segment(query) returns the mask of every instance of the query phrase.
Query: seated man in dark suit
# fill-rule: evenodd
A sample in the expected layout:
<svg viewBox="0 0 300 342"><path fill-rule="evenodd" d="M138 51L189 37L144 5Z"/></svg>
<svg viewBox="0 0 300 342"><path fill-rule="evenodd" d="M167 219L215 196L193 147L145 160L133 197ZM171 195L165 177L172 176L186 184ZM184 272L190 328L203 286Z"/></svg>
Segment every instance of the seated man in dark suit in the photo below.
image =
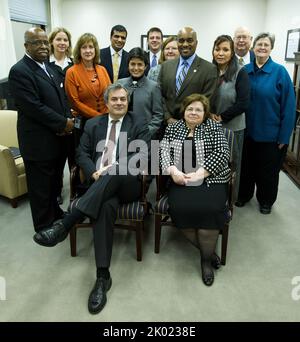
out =
<svg viewBox="0 0 300 342"><path fill-rule="evenodd" d="M125 27L121 25L115 25L111 30L110 38L111 42L111 46L104 48L100 50L100 64L105 67L109 75L111 82L113 83L122 78L129 77L128 66L128 52L123 49L126 42L127 36L127 31Z"/></svg>
<svg viewBox="0 0 300 342"><path fill-rule="evenodd" d="M110 289L112 282L109 270L113 241L113 226L117 216L117 209L120 203L128 203L138 199L141 192L141 178L139 174L148 166L148 145L150 141L150 135L146 122L136 121L131 115L127 114L129 95L126 89L121 85L117 83L108 87L104 96L110 114L96 117L87 121L76 155L77 162L83 171L85 176L92 184L83 196L73 203L70 214L51 227L35 234L34 239L38 244L49 247L54 246L65 239L73 225L88 216L94 220L94 243L97 272L97 278L96 283L89 297L88 306L90 313L97 313L101 311L106 303L106 292Z"/></svg>

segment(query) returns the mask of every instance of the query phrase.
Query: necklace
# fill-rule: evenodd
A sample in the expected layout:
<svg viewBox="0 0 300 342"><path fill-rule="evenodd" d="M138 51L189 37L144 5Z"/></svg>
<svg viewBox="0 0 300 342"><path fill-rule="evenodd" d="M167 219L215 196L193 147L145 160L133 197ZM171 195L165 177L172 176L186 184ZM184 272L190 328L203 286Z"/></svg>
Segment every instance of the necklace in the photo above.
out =
<svg viewBox="0 0 300 342"><path fill-rule="evenodd" d="M98 76L97 73L94 73L92 78L91 81L93 83L97 80Z"/></svg>

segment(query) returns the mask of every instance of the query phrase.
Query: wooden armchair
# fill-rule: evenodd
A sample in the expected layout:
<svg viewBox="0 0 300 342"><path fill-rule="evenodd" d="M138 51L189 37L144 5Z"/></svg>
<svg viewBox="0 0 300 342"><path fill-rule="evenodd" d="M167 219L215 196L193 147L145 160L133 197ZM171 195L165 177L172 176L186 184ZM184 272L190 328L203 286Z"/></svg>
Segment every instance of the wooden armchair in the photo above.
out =
<svg viewBox="0 0 300 342"><path fill-rule="evenodd" d="M172 222L168 211L169 209L167 190L167 184L170 176L157 175L156 177L157 191L156 202L154 210L155 218L155 247L154 249L155 253L160 253L161 228L164 226L174 226L173 222ZM227 205L228 209L226 213L226 222L223 230L219 232L222 236L221 251L221 264L224 265L226 264L226 260L228 240L229 226L233 214L234 184L235 175L234 168L234 164L232 161L232 156L234 137L234 133L228 129L224 129L224 133L228 141L231 153L231 158L230 162L231 170L231 178L228 184L228 194Z"/></svg>
<svg viewBox="0 0 300 342"><path fill-rule="evenodd" d="M144 227L144 219L148 210L148 206L146 198L146 191L147 185L145 176L143 176L143 183L141 196L138 201L125 204L119 206L117 214L117 219L115 224L115 228L119 228L134 231L136 235L136 257L137 261L142 261L142 239ZM74 166L71 170L70 177L70 203L82 195L83 174L78 166ZM77 229L82 228L92 228L92 222L88 218L88 222L78 223L70 230L70 244L71 256L75 257L77 254Z"/></svg>

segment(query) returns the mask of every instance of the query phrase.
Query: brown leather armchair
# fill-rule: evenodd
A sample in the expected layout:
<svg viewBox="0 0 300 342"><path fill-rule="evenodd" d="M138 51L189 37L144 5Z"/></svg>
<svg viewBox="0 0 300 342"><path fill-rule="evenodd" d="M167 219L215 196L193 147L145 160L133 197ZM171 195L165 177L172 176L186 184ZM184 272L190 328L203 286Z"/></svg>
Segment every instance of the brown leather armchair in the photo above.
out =
<svg viewBox="0 0 300 342"><path fill-rule="evenodd" d="M17 118L17 112L10 110L0 110L0 195L9 199L12 206L15 209L18 205L17 198L27 192L26 177L24 163L22 157L14 158L12 153L9 147L18 147L18 143L16 126Z"/></svg>

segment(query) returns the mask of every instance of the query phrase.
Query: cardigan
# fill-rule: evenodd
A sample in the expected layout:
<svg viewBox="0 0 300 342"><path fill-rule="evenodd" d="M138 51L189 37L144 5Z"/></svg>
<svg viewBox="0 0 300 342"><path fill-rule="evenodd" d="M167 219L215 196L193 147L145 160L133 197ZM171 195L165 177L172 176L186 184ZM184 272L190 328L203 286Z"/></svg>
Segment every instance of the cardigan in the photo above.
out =
<svg viewBox="0 0 300 342"><path fill-rule="evenodd" d="M97 76L99 83L99 90L97 93L94 89L90 79L88 77L87 73L83 64L79 63L74 65L67 70L66 74L65 83L65 87L68 98L71 104L72 109L79 115L89 118L104 114L108 112L103 96L105 91L107 87L111 84L110 79L105 68L99 65L95 65Z"/></svg>
<svg viewBox="0 0 300 342"><path fill-rule="evenodd" d="M205 179L205 180L208 185L212 183L227 183L230 178L230 169L228 165L230 158L230 152L227 140L223 132L221 124L209 119L208 119L195 128L193 143L195 144L197 164L201 166L211 174ZM184 118L167 126L163 139L160 146L160 163L163 174L169 166L175 165L179 165L181 161L182 149L184 142L188 135L190 129L186 126Z"/></svg>
<svg viewBox="0 0 300 342"><path fill-rule="evenodd" d="M255 61L245 66L248 73L251 85L251 91L250 106L246 114L246 134L257 142L275 142L279 144L288 144L290 136L294 127L295 121L295 112L296 106L293 85L288 73L283 66L274 62L270 57L263 67L255 71Z"/></svg>

